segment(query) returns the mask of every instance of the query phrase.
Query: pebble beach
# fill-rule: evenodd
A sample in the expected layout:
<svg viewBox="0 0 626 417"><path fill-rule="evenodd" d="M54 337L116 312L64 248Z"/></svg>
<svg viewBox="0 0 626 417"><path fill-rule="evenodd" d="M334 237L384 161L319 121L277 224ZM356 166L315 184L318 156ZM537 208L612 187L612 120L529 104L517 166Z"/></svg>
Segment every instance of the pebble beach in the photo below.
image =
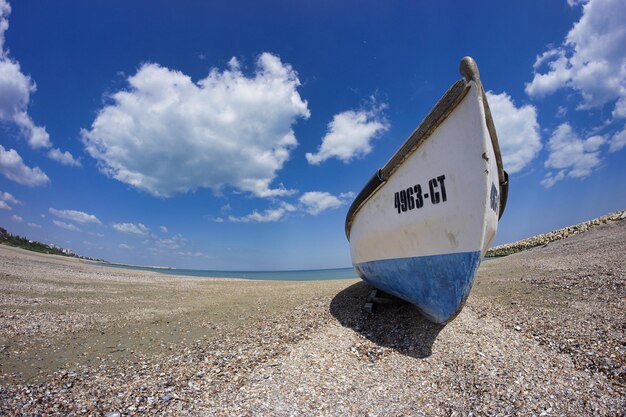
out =
<svg viewBox="0 0 626 417"><path fill-rule="evenodd" d="M526 245L517 253L483 262L463 311L445 327L430 323L411 305L404 302L380 306L370 315L362 309L371 287L356 279L300 282L194 278L99 266L77 259L36 253L0 245L0 416L267 416L623 416L626 409L626 226L623 210L564 236Z"/></svg>

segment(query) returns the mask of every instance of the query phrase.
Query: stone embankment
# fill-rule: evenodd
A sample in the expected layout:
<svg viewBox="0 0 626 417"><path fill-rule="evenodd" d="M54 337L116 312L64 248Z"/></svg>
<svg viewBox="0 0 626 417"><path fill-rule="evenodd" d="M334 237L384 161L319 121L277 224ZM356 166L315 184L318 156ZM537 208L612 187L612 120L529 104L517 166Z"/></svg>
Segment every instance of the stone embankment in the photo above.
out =
<svg viewBox="0 0 626 417"><path fill-rule="evenodd" d="M525 250L540 246L544 246L552 242L560 240L586 231L592 228L603 224L619 222L626 219L626 210L621 210L600 217L595 219L549 232L511 243L505 244L490 248L486 253L486 257L498 257L505 256Z"/></svg>

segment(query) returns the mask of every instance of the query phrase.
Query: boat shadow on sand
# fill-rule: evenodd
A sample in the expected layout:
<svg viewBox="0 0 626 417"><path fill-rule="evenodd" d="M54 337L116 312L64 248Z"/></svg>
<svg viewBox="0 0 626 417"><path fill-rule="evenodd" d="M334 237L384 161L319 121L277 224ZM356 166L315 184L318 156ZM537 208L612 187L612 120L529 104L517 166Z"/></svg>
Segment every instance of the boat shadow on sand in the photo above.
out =
<svg viewBox="0 0 626 417"><path fill-rule="evenodd" d="M424 358L431 355L433 343L444 326L433 323L424 318L416 307L409 303L398 299L397 303L376 306L374 313L368 314L363 308L368 295L372 291L372 287L363 282L359 282L338 293L332 300L330 306L330 312L342 325L355 331L380 346L393 349L405 355L417 358Z"/></svg>

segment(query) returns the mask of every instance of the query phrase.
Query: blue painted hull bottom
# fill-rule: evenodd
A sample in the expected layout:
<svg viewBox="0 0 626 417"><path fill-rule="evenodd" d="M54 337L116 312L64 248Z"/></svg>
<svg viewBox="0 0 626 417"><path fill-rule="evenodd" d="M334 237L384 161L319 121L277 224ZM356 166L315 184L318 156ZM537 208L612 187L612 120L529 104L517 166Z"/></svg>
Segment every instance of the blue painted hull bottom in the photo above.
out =
<svg viewBox="0 0 626 417"><path fill-rule="evenodd" d="M361 278L373 286L403 299L417 306L428 319L434 322L443 324L455 317L462 307L471 289L476 271L481 261L481 251L373 261L361 263L354 265Z"/></svg>

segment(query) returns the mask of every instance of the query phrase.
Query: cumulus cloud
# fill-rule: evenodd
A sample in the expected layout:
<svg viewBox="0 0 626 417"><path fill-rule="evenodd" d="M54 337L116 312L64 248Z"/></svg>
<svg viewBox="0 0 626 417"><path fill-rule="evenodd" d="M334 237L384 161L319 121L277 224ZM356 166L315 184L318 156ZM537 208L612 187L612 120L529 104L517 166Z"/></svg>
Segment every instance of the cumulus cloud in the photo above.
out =
<svg viewBox="0 0 626 417"><path fill-rule="evenodd" d="M139 236L147 236L151 230L141 223L136 224L132 223L117 223L113 224L113 228L118 231L124 233Z"/></svg>
<svg viewBox="0 0 626 417"><path fill-rule="evenodd" d="M26 138L29 145L32 149L48 148L52 146L49 136L45 128L35 125L32 119L24 110L15 114L12 118L13 122L17 124L20 129L21 134ZM0 62L0 71L2 71L2 65ZM34 84L33 86L33 92L35 91Z"/></svg>
<svg viewBox="0 0 626 417"><path fill-rule="evenodd" d="M167 233L168 231L167 227L165 226L160 226L160 231L163 233Z"/></svg>
<svg viewBox="0 0 626 417"><path fill-rule="evenodd" d="M0 0L0 120L15 123L32 148L47 148L51 146L48 134L44 128L36 126L26 111L28 106L31 93L35 92L36 86L29 76L22 73L19 62L12 60L8 55L8 51L4 49L5 32L8 28L8 17L11 11L10 5L4 0Z"/></svg>
<svg viewBox="0 0 626 417"><path fill-rule="evenodd" d="M7 192L1 192L0 190L0 200L16 205L21 205L22 203L18 200L11 194Z"/></svg>
<svg viewBox="0 0 626 417"><path fill-rule="evenodd" d="M101 224L100 220L94 215L85 213L85 212L73 210L58 210L53 208L49 208L49 212L57 217L72 221L78 223L85 224L92 223L97 224Z"/></svg>
<svg viewBox="0 0 626 417"><path fill-rule="evenodd" d="M317 165L330 158L335 157L346 163L369 154L372 150L371 142L378 135L388 129L388 124L381 111L387 106L374 104L372 109L355 111L351 110L334 115L333 120L328 124L326 133L316 153L306 153L306 159L310 164Z"/></svg>
<svg viewBox="0 0 626 417"><path fill-rule="evenodd" d="M490 91L486 95L495 124L505 169L511 174L522 171L536 156L542 147L541 139L539 133L539 125L537 121L537 109L531 105L516 107L511 97L506 93L496 94Z"/></svg>
<svg viewBox="0 0 626 417"><path fill-rule="evenodd" d="M20 205L22 204L19 200L15 199L13 195L7 192L4 192L0 191L0 209L8 210L12 210L12 208L9 204L16 205Z"/></svg>
<svg viewBox="0 0 626 417"><path fill-rule="evenodd" d="M592 136L586 139L582 139L576 134L568 123L563 123L554 131L548 142L547 147L549 152L549 156L544 165L547 168L558 170L557 174L548 172L541 183L546 187L551 187L557 182L567 177L574 178L583 178L589 176L595 168L601 164L600 147L606 143L606 139L598 135Z"/></svg>
<svg viewBox="0 0 626 417"><path fill-rule="evenodd" d="M4 0L0 0L0 122L7 122L15 124L32 149L47 149L52 147L49 135L44 127L36 125L27 111L30 99L30 95L36 91L36 84L30 77L22 72L19 62L11 58L5 47L5 33L9 26L8 20L11 10L9 3ZM66 165L75 165L75 163L68 163L68 161L75 161L69 152L62 152L57 149L48 156Z"/></svg>
<svg viewBox="0 0 626 417"><path fill-rule="evenodd" d="M610 148L609 149L610 152L615 152L620 150L626 147L626 124L623 129L621 131L614 134L609 141Z"/></svg>
<svg viewBox="0 0 626 417"><path fill-rule="evenodd" d="M155 196L167 197L199 188L210 188L217 192L226 186L261 197L288 195L292 192L281 185L272 189L271 184L298 143L291 127L298 118L308 118L310 114L306 102L302 100L297 90L300 84L295 71L276 56L264 52L256 62L255 74L250 77L244 75L236 59L231 59L227 69L221 72L214 68L207 77L195 83L183 73L151 63L143 65L136 74L128 78L129 88L115 93L111 97L113 102L100 110L90 129L81 131L87 152L98 161L101 171L109 176Z"/></svg>
<svg viewBox="0 0 626 417"><path fill-rule="evenodd" d="M155 243L158 247L175 250L173 249L179 249L180 247L179 243L176 240L172 239L156 239Z"/></svg>
<svg viewBox="0 0 626 417"><path fill-rule="evenodd" d="M8 28L8 16L11 12L11 8L9 4L4 0L0 0L0 51L4 53L4 34Z"/></svg>
<svg viewBox="0 0 626 417"><path fill-rule="evenodd" d="M247 215L239 217L233 216L228 216L229 221L234 222L240 222L244 223L257 222L261 223L274 222L281 220L289 213L298 210L295 206L285 202L281 202L279 207L268 209L262 212L255 210L251 213Z"/></svg>
<svg viewBox="0 0 626 417"><path fill-rule="evenodd" d="M342 193L337 196L331 194L327 192L315 191L305 192L300 198L298 206L284 202L277 202L277 207L270 208L260 212L256 210L244 216L238 216L230 215L225 218L221 217L212 218L212 222L221 223L227 220L231 222L246 223L254 223L276 222L287 218L289 213L303 212L313 215L317 215L327 210L335 209L342 206L351 200L355 194L351 192L346 193Z"/></svg>
<svg viewBox="0 0 626 417"><path fill-rule="evenodd" d="M565 178L565 170L562 170L557 173L550 172L546 173L544 177L541 181L541 184L546 188L550 188L556 184L559 181Z"/></svg>
<svg viewBox="0 0 626 417"><path fill-rule="evenodd" d="M343 193L338 196L335 196L327 192L312 191L304 193L300 198L299 201L302 205L304 211L312 215L316 215L321 213L324 211L337 208L343 205L355 195L352 193Z"/></svg>
<svg viewBox="0 0 626 417"><path fill-rule="evenodd" d="M626 3L622 0L592 0L583 6L583 15L569 32L561 46L549 50L538 56L535 65L534 79L526 85L526 92L532 97L540 97L562 88L570 88L580 93L582 100L578 107L580 109L588 109L601 106L611 102L615 102L612 113L615 118L626 118L626 24ZM547 71L540 73L542 67L547 67Z"/></svg>
<svg viewBox="0 0 626 417"><path fill-rule="evenodd" d="M58 220L53 220L53 224L63 229L71 231L79 232L80 230L78 227L70 223L66 223Z"/></svg>
<svg viewBox="0 0 626 417"><path fill-rule="evenodd" d="M27 225L28 226L32 228L41 228L42 226L38 224L32 222L28 222Z"/></svg>
<svg viewBox="0 0 626 417"><path fill-rule="evenodd" d="M29 186L31 187L44 185L50 182L48 177L39 167L31 168L26 165L19 154L13 149L6 150L1 144L0 146L0 172L8 179L23 185Z"/></svg>
<svg viewBox="0 0 626 417"><path fill-rule="evenodd" d="M20 216L16 215L12 215L11 219L13 219L11 220L17 223L21 223L23 220L24 219Z"/></svg>
<svg viewBox="0 0 626 417"><path fill-rule="evenodd" d="M80 161L74 158L71 153L67 151L63 152L57 148L53 148L47 154L49 158L67 166L73 166L77 167L81 165Z"/></svg>
<svg viewBox="0 0 626 417"><path fill-rule="evenodd" d="M129 250L134 249L134 246L133 246L126 244L123 243L118 245L120 247L118 248Z"/></svg>

